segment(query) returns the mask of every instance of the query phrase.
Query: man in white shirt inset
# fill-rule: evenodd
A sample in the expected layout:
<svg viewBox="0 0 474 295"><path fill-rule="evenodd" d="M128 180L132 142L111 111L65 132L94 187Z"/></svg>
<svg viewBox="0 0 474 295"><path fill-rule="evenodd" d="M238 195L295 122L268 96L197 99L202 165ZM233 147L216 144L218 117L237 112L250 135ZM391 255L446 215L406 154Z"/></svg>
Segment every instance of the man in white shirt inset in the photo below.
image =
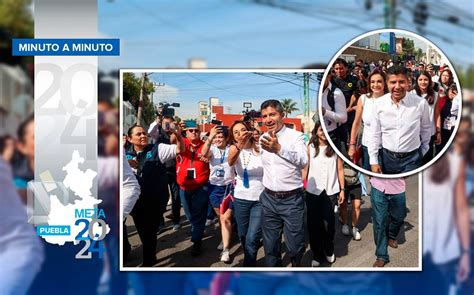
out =
<svg viewBox="0 0 474 295"><path fill-rule="evenodd" d="M371 170L376 173L393 174L397 174L411 171L421 166L423 156L429 149L429 145L431 134L431 126L429 112L429 106L426 100L414 94L408 93L409 84L408 79L408 74L405 68L401 66L393 66L387 72L387 85L390 92L375 101L373 115L370 129L363 132L368 132L368 149L371 167Z"/></svg>
<svg viewBox="0 0 474 295"><path fill-rule="evenodd" d="M304 200L302 172L308 161L307 151L303 133L286 127L283 122L284 114L282 104L277 100L267 100L260 105L264 125L268 130L260 139L261 148L263 149L261 157L264 170L263 180L264 190L260 196L260 200L262 208L262 230L266 264L270 267L282 266L281 249L281 234L284 234L287 254L290 258L292 266L299 266L305 249L304 240Z"/></svg>

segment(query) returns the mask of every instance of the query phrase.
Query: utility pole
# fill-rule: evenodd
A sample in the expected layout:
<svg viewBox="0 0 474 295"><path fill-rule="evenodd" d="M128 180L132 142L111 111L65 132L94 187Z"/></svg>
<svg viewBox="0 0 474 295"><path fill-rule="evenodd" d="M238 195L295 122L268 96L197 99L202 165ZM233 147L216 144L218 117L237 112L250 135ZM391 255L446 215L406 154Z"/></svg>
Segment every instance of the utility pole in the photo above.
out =
<svg viewBox="0 0 474 295"><path fill-rule="evenodd" d="M309 98L309 77L310 73L303 73L303 78L304 86L303 85L304 92L304 132L305 134L309 134L310 130L310 118L309 113L310 115Z"/></svg>
<svg viewBox="0 0 474 295"><path fill-rule="evenodd" d="M141 125L143 108L144 91L144 87L147 74L145 73L143 73L141 79L141 83L139 100L139 104L138 108L137 113L136 125Z"/></svg>
<svg viewBox="0 0 474 295"><path fill-rule="evenodd" d="M384 3L384 12L385 28L395 28L396 26L396 0L385 0Z"/></svg>

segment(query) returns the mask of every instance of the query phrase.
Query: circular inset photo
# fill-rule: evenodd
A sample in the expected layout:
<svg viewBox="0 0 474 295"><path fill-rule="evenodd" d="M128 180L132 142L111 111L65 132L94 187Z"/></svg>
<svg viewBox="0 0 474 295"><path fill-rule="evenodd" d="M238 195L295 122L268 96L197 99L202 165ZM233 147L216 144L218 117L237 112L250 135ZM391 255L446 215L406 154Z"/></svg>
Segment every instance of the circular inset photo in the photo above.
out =
<svg viewBox="0 0 474 295"><path fill-rule="evenodd" d="M357 37L339 51L331 61L324 74L319 93L318 110L325 135L340 157L353 168L373 176L388 178L404 177L421 171L433 163L447 150L455 135L460 120L462 101L459 81L452 65L442 51L430 41L414 33L402 30L387 29L373 31Z"/></svg>

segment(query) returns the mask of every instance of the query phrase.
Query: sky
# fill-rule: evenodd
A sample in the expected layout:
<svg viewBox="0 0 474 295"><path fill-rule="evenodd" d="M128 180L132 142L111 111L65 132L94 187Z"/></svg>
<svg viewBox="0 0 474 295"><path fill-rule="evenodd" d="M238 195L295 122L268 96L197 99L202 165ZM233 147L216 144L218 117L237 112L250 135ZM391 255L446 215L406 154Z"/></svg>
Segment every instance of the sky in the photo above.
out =
<svg viewBox="0 0 474 295"><path fill-rule="evenodd" d="M197 118L198 114L198 101L209 101L209 97L218 97L220 104L224 106L224 113L240 114L244 110L242 102L252 102L252 109L259 110L260 104L267 99L279 99L290 98L297 102L299 110L290 115L293 117L303 112L303 101L304 95L302 73L291 72L287 73L262 73L258 74L254 72L238 73L171 73L155 72L148 77L157 85L153 98L155 104L161 101L170 103L179 102L181 107L176 108L176 114L185 119ZM316 77L313 73L310 77L310 106L314 109L316 105L316 98L319 87Z"/></svg>
<svg viewBox="0 0 474 295"><path fill-rule="evenodd" d="M122 68L185 68L189 59L194 57L206 59L210 68L298 68L313 63L326 64L340 48L357 36L368 31L384 27L383 0L372 0L373 6L370 11L365 10L363 0L338 0L317 2L308 0L293 1L273 0L259 1L281 5L288 5L292 11L260 4L247 0L207 0L197 1L191 0L169 1L135 0L109 0L99 2L99 31L102 36L121 38L121 57L102 57L99 62L102 70ZM451 1L447 4L435 0L429 1L430 17L422 35L437 45L454 63L464 65L472 64L474 59L474 40L473 36L474 24L474 3L470 0ZM417 32L417 28L413 23L413 12L416 2L406 1L397 1L398 9L397 28ZM460 24L470 29L452 25L439 19L454 15L460 17Z"/></svg>

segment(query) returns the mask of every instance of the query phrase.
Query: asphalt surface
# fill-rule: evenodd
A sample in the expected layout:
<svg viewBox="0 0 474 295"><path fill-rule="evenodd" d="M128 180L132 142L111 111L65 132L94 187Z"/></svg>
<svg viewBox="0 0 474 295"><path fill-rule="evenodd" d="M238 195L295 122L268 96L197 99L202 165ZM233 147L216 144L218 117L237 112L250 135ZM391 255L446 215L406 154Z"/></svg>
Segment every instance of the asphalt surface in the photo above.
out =
<svg viewBox="0 0 474 295"><path fill-rule="evenodd" d="M166 223L163 231L157 235L158 240L157 251L157 268L166 267L219 267L230 268L243 265L243 252L235 232L230 251L232 260L230 264L220 262L218 246L220 242L220 231L217 224L206 227L205 235L202 246L202 254L196 258L190 255L191 246L190 235L191 228L182 211L181 218L183 227L177 231L173 231L171 219L165 218L171 214L171 205L164 215ZM375 245L373 239L370 198L365 197L363 201L359 223L359 229L362 237L360 241L353 240L351 236L344 236L341 232L342 225L336 220L335 250L336 262L332 265L327 263L322 266L337 268L348 268L371 267L375 261ZM419 253L419 198L418 175L407 178L407 216L397 239L399 245L397 249L388 248L391 261L385 266L390 268L397 267L418 267ZM141 243L133 223L131 216L126 222L129 240L133 250L124 260L124 267L139 267L141 263L142 249ZM306 249L301 266L310 267L312 255L307 241ZM264 267L264 251L262 246L258 253L257 266ZM291 263L285 254L283 245L283 265L287 266ZM356 190L352 192L359 195L361 190ZM368 179L365 180L370 188ZM351 212L349 208L349 217Z"/></svg>

